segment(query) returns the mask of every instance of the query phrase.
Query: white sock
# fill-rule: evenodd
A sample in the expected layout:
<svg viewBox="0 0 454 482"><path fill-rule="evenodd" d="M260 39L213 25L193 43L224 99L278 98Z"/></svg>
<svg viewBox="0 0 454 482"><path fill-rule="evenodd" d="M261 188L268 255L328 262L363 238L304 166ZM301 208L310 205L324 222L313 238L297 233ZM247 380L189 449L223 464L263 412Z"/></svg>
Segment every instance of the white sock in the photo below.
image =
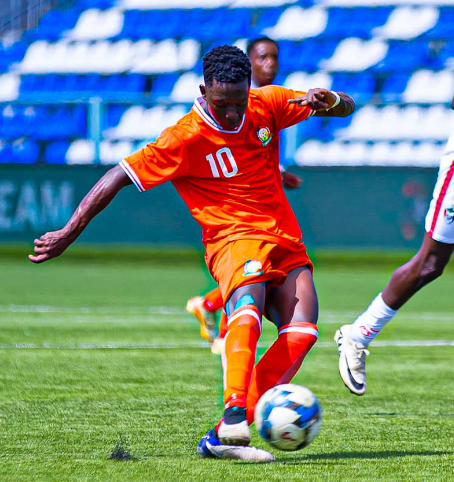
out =
<svg viewBox="0 0 454 482"><path fill-rule="evenodd" d="M372 341L382 330L387 323L396 315L398 311L391 308L385 303L380 293L372 302L364 313L358 317L352 326L350 334L353 341L363 344L367 347Z"/></svg>

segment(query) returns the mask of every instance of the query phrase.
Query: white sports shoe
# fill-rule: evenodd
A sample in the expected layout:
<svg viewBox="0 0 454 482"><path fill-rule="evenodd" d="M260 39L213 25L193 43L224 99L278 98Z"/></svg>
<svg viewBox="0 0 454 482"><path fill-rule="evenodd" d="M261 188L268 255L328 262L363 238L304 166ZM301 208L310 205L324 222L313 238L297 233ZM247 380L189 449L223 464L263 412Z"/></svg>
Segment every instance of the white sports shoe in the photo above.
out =
<svg viewBox="0 0 454 482"><path fill-rule="evenodd" d="M248 423L246 420L236 424L227 424L223 421L219 427L217 435L221 443L227 445L237 445L242 446L250 444L251 437Z"/></svg>
<svg viewBox="0 0 454 482"><path fill-rule="evenodd" d="M346 387L354 394L360 396L364 394L366 390L366 373L365 369L366 357L369 353L365 346L360 343L354 342L350 337L350 333L352 325L343 325L336 333L334 339L337 344L339 355L339 373Z"/></svg>
<svg viewBox="0 0 454 482"><path fill-rule="evenodd" d="M271 462L275 461L275 457L267 451L250 446L224 445L217 437L214 429L212 429L201 439L196 450L202 458L212 458L229 459L249 461L260 462Z"/></svg>

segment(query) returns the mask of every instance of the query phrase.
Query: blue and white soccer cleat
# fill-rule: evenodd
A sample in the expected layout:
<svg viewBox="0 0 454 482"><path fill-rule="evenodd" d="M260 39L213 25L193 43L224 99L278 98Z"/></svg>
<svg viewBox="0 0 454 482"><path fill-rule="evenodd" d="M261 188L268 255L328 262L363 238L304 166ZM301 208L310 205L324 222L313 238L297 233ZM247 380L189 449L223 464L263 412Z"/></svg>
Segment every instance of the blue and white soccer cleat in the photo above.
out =
<svg viewBox="0 0 454 482"><path fill-rule="evenodd" d="M211 429L201 439L197 447L197 452L201 457L206 458L228 459L249 461L262 462L271 462L276 460L273 455L267 451L250 446L230 445L225 445L220 442L216 435L215 429Z"/></svg>
<svg viewBox="0 0 454 482"><path fill-rule="evenodd" d="M336 333L334 339L337 345L339 356L339 372L345 386L354 394L360 396L364 394L366 390L366 373L365 369L366 357L369 353L365 346L352 340L350 336L351 325L343 325Z"/></svg>

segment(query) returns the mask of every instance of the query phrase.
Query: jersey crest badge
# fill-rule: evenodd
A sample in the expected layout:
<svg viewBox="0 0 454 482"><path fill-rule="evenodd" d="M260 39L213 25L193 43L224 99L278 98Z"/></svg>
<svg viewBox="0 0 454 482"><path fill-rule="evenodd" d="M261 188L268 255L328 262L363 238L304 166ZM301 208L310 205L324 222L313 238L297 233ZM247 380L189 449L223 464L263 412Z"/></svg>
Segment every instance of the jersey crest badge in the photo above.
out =
<svg viewBox="0 0 454 482"><path fill-rule="evenodd" d="M244 271L243 276L255 276L263 274L263 271L261 262L257 260L248 260L244 265Z"/></svg>
<svg viewBox="0 0 454 482"><path fill-rule="evenodd" d="M272 139L273 135L268 127L260 127L257 132L257 135L262 144L263 147L267 145Z"/></svg>
<svg viewBox="0 0 454 482"><path fill-rule="evenodd" d="M444 217L446 224L451 224L454 220L454 204L453 206L446 208L444 213Z"/></svg>

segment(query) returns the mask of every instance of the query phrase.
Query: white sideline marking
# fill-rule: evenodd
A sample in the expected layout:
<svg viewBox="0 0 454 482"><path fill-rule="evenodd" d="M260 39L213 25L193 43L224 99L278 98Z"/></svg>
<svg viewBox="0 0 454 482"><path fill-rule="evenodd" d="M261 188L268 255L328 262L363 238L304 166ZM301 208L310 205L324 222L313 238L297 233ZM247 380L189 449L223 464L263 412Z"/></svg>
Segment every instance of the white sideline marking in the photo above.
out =
<svg viewBox="0 0 454 482"><path fill-rule="evenodd" d="M66 307L38 305L0 305L0 312L7 313L63 313L86 314L110 314L153 315L159 315L170 316L187 314L183 308L165 307L136 308L106 307Z"/></svg>
<svg viewBox="0 0 454 482"><path fill-rule="evenodd" d="M145 316L150 315L173 316L178 316L193 317L182 308L162 306L145 308L131 307L132 308L107 306L99 307L78 307L35 305L0 305L0 313L49 313L80 314L100 314L121 316L122 315L130 315ZM414 321L452 321L453 317L451 313L413 312L404 312L398 314L398 319L410 319ZM335 324L347 321L353 322L361 312L344 312L322 311L319 320L319 324Z"/></svg>
<svg viewBox="0 0 454 482"><path fill-rule="evenodd" d="M158 350L173 349L210 348L209 344L205 342L196 342L192 343L177 343L155 344L128 344L104 343L58 344L47 343L39 344L27 343L5 344L0 344L0 349L55 349L78 350L107 349L121 349L127 350L146 349L160 349ZM424 347L447 346L454 346L454 340L408 340L404 341L394 340L388 341L375 341L373 347ZM330 348L336 351L336 346L334 342L319 342L314 346L322 348ZM261 348L266 348L271 344L262 342L257 345Z"/></svg>

